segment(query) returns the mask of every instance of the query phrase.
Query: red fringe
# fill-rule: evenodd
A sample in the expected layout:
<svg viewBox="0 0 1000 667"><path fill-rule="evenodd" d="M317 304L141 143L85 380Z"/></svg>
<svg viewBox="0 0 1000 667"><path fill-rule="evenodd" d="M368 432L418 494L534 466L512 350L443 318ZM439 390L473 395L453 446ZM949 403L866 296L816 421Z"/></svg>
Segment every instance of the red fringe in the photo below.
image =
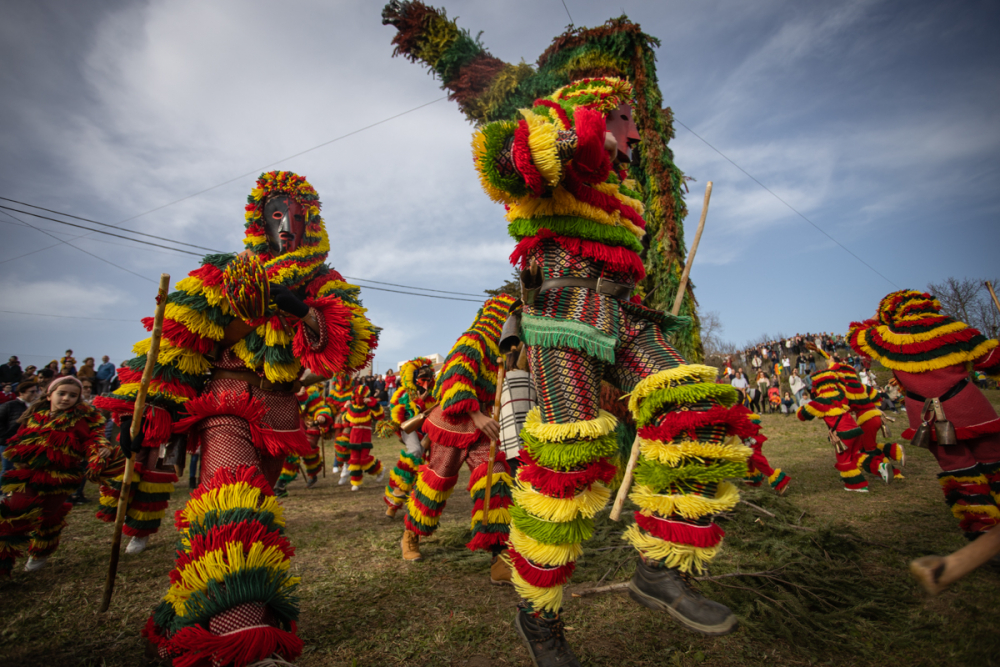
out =
<svg viewBox="0 0 1000 667"><path fill-rule="evenodd" d="M567 165L566 174L574 176L573 181L591 184L605 182L611 170L611 159L604 147L605 143L606 122L602 113L583 107L577 107L574 111L574 124L577 137L577 148L572 161Z"/></svg>
<svg viewBox="0 0 1000 667"><path fill-rule="evenodd" d="M575 570L575 561L569 562L562 566L548 568L536 565L520 554L512 546L508 548L508 553L517 572L527 583L540 588L549 588L567 583Z"/></svg>
<svg viewBox="0 0 1000 667"><path fill-rule="evenodd" d="M565 498L575 496L578 489L583 489L598 480L606 484L612 480L616 473L616 467L605 459L599 459L590 463L582 470L570 472L562 472L553 470L540 466L530 455L527 449L523 449L519 457L523 464L518 471L518 480L530 483L533 488L543 495L556 498Z"/></svg>
<svg viewBox="0 0 1000 667"><path fill-rule="evenodd" d="M731 408L716 406L704 411L678 411L666 414L658 424L641 428L638 434L644 439L665 442L671 441L681 434L687 433L694 437L695 429L724 423L727 427L727 434L745 438L757 435L760 427L749 419L749 411L741 405L736 405Z"/></svg>
<svg viewBox="0 0 1000 667"><path fill-rule="evenodd" d="M529 255L541 240L551 238L570 253L603 262L607 270L629 274L635 282L645 278L645 268L639 255L627 248L607 245L599 242L575 237L559 236L547 228L540 228L536 235L523 238L518 244L510 256L511 265L520 263L522 269L527 266Z"/></svg>
<svg viewBox="0 0 1000 667"><path fill-rule="evenodd" d="M411 494L410 499L423 516L429 519L439 517L445 508L445 503L436 509L431 509L421 502L420 498L415 494Z"/></svg>
<svg viewBox="0 0 1000 667"><path fill-rule="evenodd" d="M342 373L348 370L349 343L352 339L351 319L354 313L335 295L321 298L306 299L305 303L319 313L320 326L324 329L326 344L322 350L315 351L305 334L306 325L297 327L293 343L293 351L302 364L317 373L326 376Z"/></svg>
<svg viewBox="0 0 1000 667"><path fill-rule="evenodd" d="M487 467L487 462L485 461L473 469L470 475L470 479L466 490L470 491L475 484L486 475ZM506 461L506 453L498 448L494 457L494 463L502 463L503 472L510 474L510 468ZM500 474L500 472L494 471L494 481L491 489L497 486L496 476Z"/></svg>
<svg viewBox="0 0 1000 667"><path fill-rule="evenodd" d="M274 496L273 489L256 467L244 465L240 465L234 469L221 467L216 470L211 479L207 481L203 479L201 484L190 495L190 500L199 499L210 491L229 485L245 482L256 488L265 496ZM179 530L185 530L188 526L188 522L182 519L183 507L176 512L175 526Z"/></svg>
<svg viewBox="0 0 1000 667"><path fill-rule="evenodd" d="M187 275L200 278L205 286L218 286L223 283L224 273L221 269L211 264L205 264Z"/></svg>
<svg viewBox="0 0 1000 667"><path fill-rule="evenodd" d="M221 636L217 636L198 625L183 628L170 638L170 647L173 652L179 654L172 659L172 667L210 667L214 664L231 665L235 667L243 667L278 653L286 660L290 661L295 659L302 653L303 641L294 634L275 627L254 627Z"/></svg>
<svg viewBox="0 0 1000 667"><path fill-rule="evenodd" d="M244 546L244 553L248 553L255 543L262 543L264 547L278 547L287 558L294 556L294 549L286 538L276 531L271 531L264 525L255 521L243 521L238 523L212 527L207 534L199 534L191 538L189 550L179 555L175 562L175 567L170 574L171 583L175 583L181 579L181 570L189 564L198 560L211 551L226 550L228 545L238 542Z"/></svg>
<svg viewBox="0 0 1000 667"><path fill-rule="evenodd" d="M165 636L161 634L158 626L156 625L152 616L150 616L141 632L141 636L145 638L151 643L158 648L169 644L169 640Z"/></svg>
<svg viewBox="0 0 1000 667"><path fill-rule="evenodd" d="M545 99L536 99L532 106L545 106L553 110L560 120L566 130L570 130L573 126L564 109L557 103L553 101Z"/></svg>
<svg viewBox="0 0 1000 667"><path fill-rule="evenodd" d="M173 427L174 433L186 433L201 421L209 417L220 415L228 415L244 419L248 424L255 447L266 451L269 455L283 457L293 453L302 455L310 453L311 448L304 430L301 426L297 431L287 432L277 432L263 422L267 409L262 401L253 397L247 392L239 393L224 391L218 394L206 393L193 400L187 402L184 406L188 416L176 422ZM195 451L200 443L198 437L189 438L188 451Z"/></svg>
<svg viewBox="0 0 1000 667"><path fill-rule="evenodd" d="M467 433L460 433L443 429L441 426L433 423L430 419L425 419L423 426L423 431L436 444L459 449L466 449L471 445L476 443L482 436L481 432L477 430ZM476 410L479 407L477 401Z"/></svg>
<svg viewBox="0 0 1000 667"><path fill-rule="evenodd" d="M418 470L420 478L428 487L441 492L448 491L453 488L457 482L458 476L450 477L440 477L434 470L430 468L428 464L420 465Z"/></svg>
<svg viewBox="0 0 1000 667"><path fill-rule="evenodd" d="M473 537L466 545L470 551L489 550L497 546L505 546L509 538L509 531L507 532L476 532Z"/></svg>
<svg viewBox="0 0 1000 667"><path fill-rule="evenodd" d="M191 349L199 353L204 354L211 353L216 342L189 330L184 324L168 318L164 319L162 335L176 347ZM140 320L147 331L152 331L154 324L154 317L147 317Z"/></svg>
<svg viewBox="0 0 1000 667"><path fill-rule="evenodd" d="M491 488L490 510L505 508L512 506L513 502L512 498L505 496L501 496L493 494L498 488L498 484L496 482ZM472 511L473 514L483 509L484 502L484 498L479 498L474 503Z"/></svg>
<svg viewBox="0 0 1000 667"><path fill-rule="evenodd" d="M688 545L701 548L709 548L717 546L721 541L725 533L717 524L711 523L705 526L698 526L660 518L656 516L648 516L636 510L634 514L637 525L654 536L669 542Z"/></svg>
<svg viewBox="0 0 1000 667"><path fill-rule="evenodd" d="M522 119L518 123L518 127L515 131L512 149L512 157L516 168L523 178L528 188L536 195L540 195L545 189L544 180L533 163L529 145L529 139L530 131L526 121Z"/></svg>

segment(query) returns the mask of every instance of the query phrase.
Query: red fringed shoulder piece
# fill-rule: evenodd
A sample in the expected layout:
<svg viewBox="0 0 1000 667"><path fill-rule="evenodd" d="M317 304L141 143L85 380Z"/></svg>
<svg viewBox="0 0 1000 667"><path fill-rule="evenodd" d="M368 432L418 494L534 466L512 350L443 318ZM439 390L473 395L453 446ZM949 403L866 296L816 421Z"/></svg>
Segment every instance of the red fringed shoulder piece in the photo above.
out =
<svg viewBox="0 0 1000 667"><path fill-rule="evenodd" d="M530 252L543 240L550 238L572 254L589 258L602 262L607 270L629 273L636 282L645 278L645 268L639 255L630 249L618 246L611 246L598 242L579 238L555 235L550 229L541 228L536 235L523 238L510 255L510 261L512 265L520 263L521 269L526 268Z"/></svg>
<svg viewBox="0 0 1000 667"><path fill-rule="evenodd" d="M589 184L605 182L611 170L611 160L605 148L606 123L603 114L597 111L583 107L577 107L574 112L575 129L577 136L577 148L572 161L567 169L567 173L573 173L580 182Z"/></svg>
<svg viewBox="0 0 1000 667"><path fill-rule="evenodd" d="M530 130L525 120L520 120L514 134L514 141L512 147L512 157L516 167L530 190L536 195L542 194L545 189L544 179L534 165L529 144Z"/></svg>
<svg viewBox="0 0 1000 667"><path fill-rule="evenodd" d="M352 333L351 320L353 313L340 299L334 296L328 296L318 299L306 299L305 303L318 313L319 324L322 330L317 343L311 330L303 323L298 326L293 341L293 351L302 364L320 375L329 376L345 372L348 368L349 345Z"/></svg>

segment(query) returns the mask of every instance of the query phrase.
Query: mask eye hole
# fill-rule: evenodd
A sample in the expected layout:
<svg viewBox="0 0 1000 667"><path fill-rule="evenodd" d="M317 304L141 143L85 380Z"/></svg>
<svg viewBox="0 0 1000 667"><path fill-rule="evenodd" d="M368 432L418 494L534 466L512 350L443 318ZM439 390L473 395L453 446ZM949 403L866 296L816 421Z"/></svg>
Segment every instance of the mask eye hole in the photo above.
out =
<svg viewBox="0 0 1000 667"><path fill-rule="evenodd" d="M277 220L281 220L283 216L281 212L280 211L276 211L272 213L272 219Z"/></svg>

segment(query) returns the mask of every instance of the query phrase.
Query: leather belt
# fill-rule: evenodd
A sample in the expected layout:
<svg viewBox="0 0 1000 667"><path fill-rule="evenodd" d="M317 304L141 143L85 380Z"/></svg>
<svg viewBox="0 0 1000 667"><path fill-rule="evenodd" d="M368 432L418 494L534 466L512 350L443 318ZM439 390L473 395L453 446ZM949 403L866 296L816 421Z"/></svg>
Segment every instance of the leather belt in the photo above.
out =
<svg viewBox="0 0 1000 667"><path fill-rule="evenodd" d="M939 398L942 403L954 397L963 390L970 381L968 377L961 380L953 386ZM922 403L926 402L927 398L910 391L905 391L906 397Z"/></svg>
<svg viewBox="0 0 1000 667"><path fill-rule="evenodd" d="M241 381L265 391L289 393L296 393L302 384L297 380L292 382L276 383L262 377L251 371L238 371L214 368L211 374L211 380L217 380L224 379Z"/></svg>
<svg viewBox="0 0 1000 667"><path fill-rule="evenodd" d="M618 283L600 278L589 278L561 277L544 280L539 289L539 294L552 289L567 287L583 287L595 291L599 294L611 297L620 300L628 300L632 291L632 286Z"/></svg>

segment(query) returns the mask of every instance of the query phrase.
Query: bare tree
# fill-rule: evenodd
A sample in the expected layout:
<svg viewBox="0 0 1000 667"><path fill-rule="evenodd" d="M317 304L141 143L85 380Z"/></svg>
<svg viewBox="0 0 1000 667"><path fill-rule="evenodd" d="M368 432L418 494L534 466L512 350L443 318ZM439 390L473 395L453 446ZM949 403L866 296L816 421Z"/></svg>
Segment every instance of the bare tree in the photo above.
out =
<svg viewBox="0 0 1000 667"><path fill-rule="evenodd" d="M927 290L941 302L943 313L976 328L986 337L993 338L1000 336L1000 316L983 281L950 277L939 283L928 283Z"/></svg>

